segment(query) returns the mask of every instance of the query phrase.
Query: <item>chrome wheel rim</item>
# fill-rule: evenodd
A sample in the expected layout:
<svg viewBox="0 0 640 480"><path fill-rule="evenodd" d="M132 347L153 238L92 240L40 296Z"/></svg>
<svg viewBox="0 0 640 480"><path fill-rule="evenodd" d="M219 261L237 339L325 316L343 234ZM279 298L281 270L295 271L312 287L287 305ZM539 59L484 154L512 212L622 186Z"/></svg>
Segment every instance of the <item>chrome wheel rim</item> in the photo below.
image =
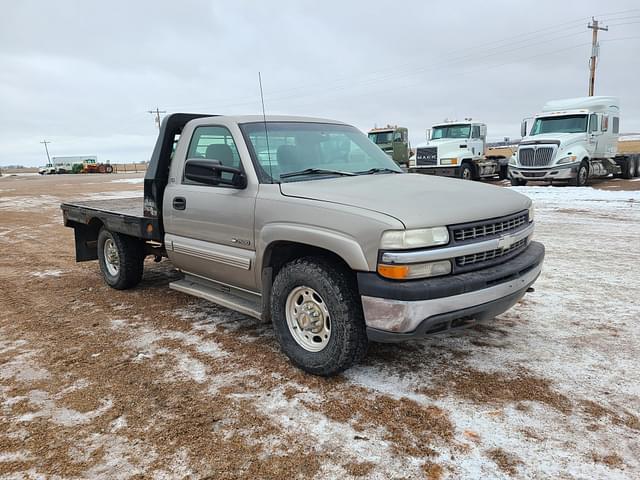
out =
<svg viewBox="0 0 640 480"><path fill-rule="evenodd" d="M117 276L119 272L119 256L116 245L112 239L108 237L104 244L103 250L105 261L105 265L109 274L113 276Z"/></svg>
<svg viewBox="0 0 640 480"><path fill-rule="evenodd" d="M325 348L331 337L331 321L329 311L322 297L312 288L305 286L300 286L293 289L289 294L286 301L286 319L289 330L296 343L309 352L319 352Z"/></svg>
<svg viewBox="0 0 640 480"><path fill-rule="evenodd" d="M470 180L471 178L471 172L468 168L464 168L462 174L462 179L465 180Z"/></svg>

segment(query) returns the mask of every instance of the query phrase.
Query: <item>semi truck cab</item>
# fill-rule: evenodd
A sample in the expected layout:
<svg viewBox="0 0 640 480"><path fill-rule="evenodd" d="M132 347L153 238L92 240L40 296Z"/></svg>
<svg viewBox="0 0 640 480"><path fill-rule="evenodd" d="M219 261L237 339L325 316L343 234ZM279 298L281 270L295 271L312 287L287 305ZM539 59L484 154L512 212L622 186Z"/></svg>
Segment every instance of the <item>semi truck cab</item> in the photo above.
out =
<svg viewBox="0 0 640 480"><path fill-rule="evenodd" d="M455 177L470 180L499 175L503 166L506 174L507 158L501 157L485 156L487 128L486 124L472 121L463 122L446 122L434 125L427 132L427 142L418 146L411 170L416 173L424 173Z"/></svg>
<svg viewBox="0 0 640 480"><path fill-rule="evenodd" d="M388 125L383 128L374 128L368 132L368 138L395 161L398 165L409 166L409 161L410 149L408 137L408 128Z"/></svg>
<svg viewBox="0 0 640 480"><path fill-rule="evenodd" d="M552 182L558 180L567 181L576 186L584 186L590 178L605 177L611 174L624 176L629 179L636 174L638 166L638 155L618 155L617 149L620 125L620 103L618 98L609 96L594 96L551 101L543 107L542 112L529 119L523 120L521 127L522 140L515 155L510 161L509 173L512 185L524 185L530 180L539 180Z"/></svg>

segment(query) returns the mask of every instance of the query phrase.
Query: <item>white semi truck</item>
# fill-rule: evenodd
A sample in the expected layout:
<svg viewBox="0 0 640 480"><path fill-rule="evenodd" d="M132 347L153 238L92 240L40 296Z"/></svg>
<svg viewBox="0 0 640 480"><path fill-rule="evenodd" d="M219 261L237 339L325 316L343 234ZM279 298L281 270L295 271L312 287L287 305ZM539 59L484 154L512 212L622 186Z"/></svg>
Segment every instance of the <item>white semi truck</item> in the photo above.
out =
<svg viewBox="0 0 640 480"><path fill-rule="evenodd" d="M508 158L503 156L486 154L486 140L487 128L486 124L467 120L463 122L446 122L434 125L427 132L427 142L417 146L415 155L411 158L409 171L413 173L422 173L461 178L469 180L493 177L497 175L501 178L506 178L508 174Z"/></svg>
<svg viewBox="0 0 640 480"><path fill-rule="evenodd" d="M618 154L618 141L620 126L620 106L618 98L609 96L593 96L552 101L548 102L539 114L522 122L521 133L523 137L515 156L510 159L509 172L512 185L525 185L529 180L544 181L567 181L576 186L584 186L590 178L602 178L611 175L629 178L640 175L640 155L636 153Z"/></svg>

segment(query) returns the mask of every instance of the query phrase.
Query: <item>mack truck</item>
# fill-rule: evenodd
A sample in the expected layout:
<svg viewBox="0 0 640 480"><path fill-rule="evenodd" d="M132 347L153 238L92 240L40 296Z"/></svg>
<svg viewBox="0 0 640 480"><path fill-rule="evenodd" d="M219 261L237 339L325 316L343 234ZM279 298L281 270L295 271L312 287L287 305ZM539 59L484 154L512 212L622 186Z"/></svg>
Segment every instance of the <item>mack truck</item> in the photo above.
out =
<svg viewBox="0 0 640 480"><path fill-rule="evenodd" d="M395 161L399 165L409 167L410 149L410 143L408 137L408 128L388 125L387 127L371 129L368 133L368 138Z"/></svg>
<svg viewBox="0 0 640 480"><path fill-rule="evenodd" d="M640 154L631 152L618 154L618 142L620 127L620 103L618 97L606 96L593 96L550 101L544 105L542 112L529 119L522 120L521 128L522 140L519 145L515 156L510 159L509 173L512 185L526 185L529 180L552 182L563 181L575 186L585 186L591 178L602 178L612 175L629 179L640 174Z"/></svg>
<svg viewBox="0 0 640 480"><path fill-rule="evenodd" d="M490 178L497 176L502 180L508 177L508 158L501 155L492 155L487 153L486 137L487 131L486 124L473 121L456 122L437 123L427 130L427 142L417 146L415 155L411 163L409 172L455 177L467 180L476 180Z"/></svg>
<svg viewBox="0 0 640 480"><path fill-rule="evenodd" d="M167 258L182 275L168 285L173 290L204 299L272 324L276 339L285 355L297 366L314 375L335 375L364 357L369 341L394 342L420 338L488 321L512 307L530 288L541 272L545 247L532 239L535 226L532 200L513 190L483 184L461 185L458 180L406 173L355 127L329 119L283 116L223 116L177 113L165 116L144 180L144 193L139 198L72 201L61 205L65 225L74 231L77 262L97 260L105 283L118 290L133 288L142 280L146 257Z"/></svg>

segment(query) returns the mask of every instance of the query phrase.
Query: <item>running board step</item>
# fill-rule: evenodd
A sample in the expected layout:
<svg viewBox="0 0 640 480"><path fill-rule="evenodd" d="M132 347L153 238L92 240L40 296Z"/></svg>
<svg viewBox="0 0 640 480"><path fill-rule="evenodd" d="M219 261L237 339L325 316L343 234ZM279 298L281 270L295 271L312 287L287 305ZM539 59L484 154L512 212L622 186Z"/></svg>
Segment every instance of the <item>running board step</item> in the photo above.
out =
<svg viewBox="0 0 640 480"><path fill-rule="evenodd" d="M260 297L256 296L256 302L247 298L241 297L230 292L224 292L204 284L195 281L191 279L184 279L169 283L169 287L174 290L208 300L219 305L239 312L256 318L261 319Z"/></svg>

